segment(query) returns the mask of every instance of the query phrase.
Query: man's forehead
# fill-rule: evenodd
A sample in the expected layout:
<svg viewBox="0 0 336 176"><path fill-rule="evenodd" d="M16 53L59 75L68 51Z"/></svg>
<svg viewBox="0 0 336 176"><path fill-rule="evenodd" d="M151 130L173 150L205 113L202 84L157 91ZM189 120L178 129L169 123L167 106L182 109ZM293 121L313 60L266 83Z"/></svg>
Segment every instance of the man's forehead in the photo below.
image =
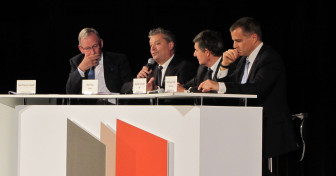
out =
<svg viewBox="0 0 336 176"><path fill-rule="evenodd" d="M95 44L99 43L99 39L96 37L86 37L81 40L81 44L89 44L94 43Z"/></svg>
<svg viewBox="0 0 336 176"><path fill-rule="evenodd" d="M199 42L195 42L194 44L194 48L199 48Z"/></svg>
<svg viewBox="0 0 336 176"><path fill-rule="evenodd" d="M150 37L150 42L154 42L164 40L164 35L162 34L158 34L156 35L152 35L154 36Z"/></svg>
<svg viewBox="0 0 336 176"><path fill-rule="evenodd" d="M81 39L82 41L85 40L92 40L90 39L95 40L99 40L97 35L93 33L91 33Z"/></svg>

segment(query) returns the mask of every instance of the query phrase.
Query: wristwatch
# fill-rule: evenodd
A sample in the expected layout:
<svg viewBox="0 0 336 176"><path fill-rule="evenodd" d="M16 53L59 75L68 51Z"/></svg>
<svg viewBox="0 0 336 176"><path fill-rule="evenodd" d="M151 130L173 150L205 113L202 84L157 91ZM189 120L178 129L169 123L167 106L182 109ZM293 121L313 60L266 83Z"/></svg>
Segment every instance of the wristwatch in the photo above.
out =
<svg viewBox="0 0 336 176"><path fill-rule="evenodd" d="M225 66L220 63L220 67L227 68L231 67L229 66L231 65Z"/></svg>

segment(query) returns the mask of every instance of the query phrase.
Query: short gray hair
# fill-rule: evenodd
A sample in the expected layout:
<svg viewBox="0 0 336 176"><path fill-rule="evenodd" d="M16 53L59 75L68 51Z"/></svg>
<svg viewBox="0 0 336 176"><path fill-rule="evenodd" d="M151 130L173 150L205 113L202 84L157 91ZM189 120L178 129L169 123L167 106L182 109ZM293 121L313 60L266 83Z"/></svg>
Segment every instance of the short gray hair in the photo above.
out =
<svg viewBox="0 0 336 176"><path fill-rule="evenodd" d="M175 51L176 43L175 36L171 31L163 29L164 28L159 27L157 28L152 29L149 31L148 38L150 38L155 35L159 34L163 34L164 35L164 39L169 43L169 42L173 42L174 44L174 49Z"/></svg>
<svg viewBox="0 0 336 176"><path fill-rule="evenodd" d="M97 36L99 40L101 39L99 33L93 28L85 28L81 30L78 36L78 41L80 46L81 44L81 40L85 38L91 34L93 33Z"/></svg>

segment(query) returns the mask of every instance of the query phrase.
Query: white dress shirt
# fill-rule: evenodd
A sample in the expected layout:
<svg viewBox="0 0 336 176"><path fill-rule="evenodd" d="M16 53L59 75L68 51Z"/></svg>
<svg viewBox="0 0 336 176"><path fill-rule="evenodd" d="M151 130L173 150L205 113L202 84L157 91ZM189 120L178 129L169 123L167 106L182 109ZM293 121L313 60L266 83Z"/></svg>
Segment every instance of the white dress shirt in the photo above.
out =
<svg viewBox="0 0 336 176"><path fill-rule="evenodd" d="M105 81L104 72L103 59L103 55L102 53L98 64L95 68L95 79L99 80L98 81L98 94L120 94L118 93L113 93L109 91L106 85ZM80 74L82 77L83 78L85 77L85 73L78 68L78 70ZM116 103L116 100L114 99L108 99L108 101L114 104Z"/></svg>
<svg viewBox="0 0 336 176"><path fill-rule="evenodd" d="M173 54L172 57L166 61L163 65L158 65L161 66L162 66L161 75L162 75L161 82L161 86L162 84L164 79L165 73L169 64L174 56Z"/></svg>

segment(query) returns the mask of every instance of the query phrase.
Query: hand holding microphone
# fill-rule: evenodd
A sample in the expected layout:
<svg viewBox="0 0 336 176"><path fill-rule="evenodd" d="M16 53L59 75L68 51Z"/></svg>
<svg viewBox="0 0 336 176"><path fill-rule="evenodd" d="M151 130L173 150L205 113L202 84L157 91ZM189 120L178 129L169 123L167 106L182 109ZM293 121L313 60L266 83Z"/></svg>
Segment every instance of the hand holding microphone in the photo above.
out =
<svg viewBox="0 0 336 176"><path fill-rule="evenodd" d="M149 58L147 64L146 65L148 68L148 70L152 70L154 66L155 62L153 58Z"/></svg>
<svg viewBox="0 0 336 176"><path fill-rule="evenodd" d="M141 69L137 76L137 78L147 78L150 73L151 73L154 66L155 61L154 60L153 58L149 58L148 61L148 62L144 67L143 65L142 71Z"/></svg>

